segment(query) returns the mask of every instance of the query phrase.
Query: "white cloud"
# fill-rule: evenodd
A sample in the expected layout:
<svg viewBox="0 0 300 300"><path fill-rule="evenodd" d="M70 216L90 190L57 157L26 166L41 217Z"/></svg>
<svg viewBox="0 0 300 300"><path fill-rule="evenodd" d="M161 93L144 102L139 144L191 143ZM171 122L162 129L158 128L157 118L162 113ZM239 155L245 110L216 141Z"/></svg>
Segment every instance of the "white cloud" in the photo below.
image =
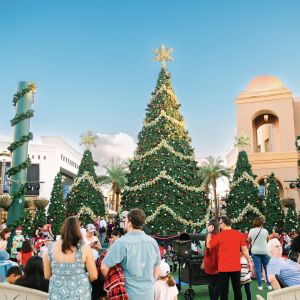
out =
<svg viewBox="0 0 300 300"><path fill-rule="evenodd" d="M133 137L126 133L120 132L118 134L112 135L97 133L98 140L97 141L97 145L93 150L92 148L93 156L94 160L100 164L96 169L98 174L103 174L104 170L103 165L107 164L113 158L118 158L121 160L125 160L133 156L133 154L136 148L136 143Z"/></svg>

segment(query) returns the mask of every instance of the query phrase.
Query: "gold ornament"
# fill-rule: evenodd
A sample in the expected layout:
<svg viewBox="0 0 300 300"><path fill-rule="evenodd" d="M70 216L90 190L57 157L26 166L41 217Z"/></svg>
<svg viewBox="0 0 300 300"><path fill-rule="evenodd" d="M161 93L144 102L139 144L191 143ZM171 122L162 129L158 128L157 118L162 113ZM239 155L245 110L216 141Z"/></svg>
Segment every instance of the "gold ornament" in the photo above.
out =
<svg viewBox="0 0 300 300"><path fill-rule="evenodd" d="M155 56L154 61L161 61L163 69L164 68L166 68L166 61L173 61L173 58L171 57L171 53L173 50L173 48L170 48L166 49L164 45L165 44L162 44L160 49L154 49L154 53L156 54L156 58Z"/></svg>
<svg viewBox="0 0 300 300"><path fill-rule="evenodd" d="M83 145L84 145L86 149L90 149L93 145L94 148L96 145L97 135L94 135L92 131L88 130L85 134L81 134L80 137L80 146Z"/></svg>

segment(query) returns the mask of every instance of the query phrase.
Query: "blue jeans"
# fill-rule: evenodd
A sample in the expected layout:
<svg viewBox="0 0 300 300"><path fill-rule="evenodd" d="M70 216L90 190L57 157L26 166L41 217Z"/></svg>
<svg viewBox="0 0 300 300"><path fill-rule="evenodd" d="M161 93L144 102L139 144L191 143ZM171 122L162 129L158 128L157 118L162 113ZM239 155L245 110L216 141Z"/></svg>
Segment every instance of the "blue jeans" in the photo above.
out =
<svg viewBox="0 0 300 300"><path fill-rule="evenodd" d="M270 285L270 283L268 279L267 270L267 265L269 261L269 257L268 255L264 255L252 254L252 257L256 274L256 276L258 283L259 286L262 286L262 280L261 269L263 265L263 269L264 267L267 283L267 285Z"/></svg>

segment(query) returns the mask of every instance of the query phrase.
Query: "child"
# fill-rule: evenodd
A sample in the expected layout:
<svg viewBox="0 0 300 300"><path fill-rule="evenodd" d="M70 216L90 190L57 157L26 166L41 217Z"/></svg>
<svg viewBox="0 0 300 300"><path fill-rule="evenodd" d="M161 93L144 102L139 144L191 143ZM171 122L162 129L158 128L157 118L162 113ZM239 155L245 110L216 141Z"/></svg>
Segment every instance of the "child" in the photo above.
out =
<svg viewBox="0 0 300 300"><path fill-rule="evenodd" d="M173 278L170 274L170 268L168 264L163 260L161 261L160 268L159 279L155 283L154 289L155 295L154 299L157 300L177 300L178 290L176 286L176 283Z"/></svg>
<svg viewBox="0 0 300 300"><path fill-rule="evenodd" d="M109 249L105 250L97 260L96 264L98 271L98 282L99 280L98 287L99 291L102 297L104 297L106 291L108 299L129 300L126 290L125 285L125 277L122 268L120 264L118 264L113 267L109 269L108 275L103 281L103 277L101 273L101 264L107 253ZM121 237L121 233L117 230L113 230L111 233L111 237L109 241L111 247L115 241ZM94 286L92 282L93 288ZM106 298L101 298L104 299Z"/></svg>
<svg viewBox="0 0 300 300"><path fill-rule="evenodd" d="M22 234L22 230L20 226L19 225L16 229L15 233L17 234L13 237L12 245L15 249L16 247L17 252L19 252L21 250L22 244L23 243L25 239L23 235Z"/></svg>
<svg viewBox="0 0 300 300"><path fill-rule="evenodd" d="M8 270L6 276L6 281L3 283L8 284L15 284L16 280L17 280L22 277L23 274L21 268L17 266L14 266L9 269Z"/></svg>
<svg viewBox="0 0 300 300"><path fill-rule="evenodd" d="M243 285L245 289L247 300L251 300L251 292L250 285L252 280L251 279L251 272L249 268L248 269L248 264L246 259L242 252L240 254L241 270L241 274L240 281L241 285Z"/></svg>
<svg viewBox="0 0 300 300"><path fill-rule="evenodd" d="M21 250L19 253L17 259L18 257L19 264L25 268L28 260L30 260L28 259L34 255L34 253L32 247L29 241L27 240L25 240L22 245Z"/></svg>

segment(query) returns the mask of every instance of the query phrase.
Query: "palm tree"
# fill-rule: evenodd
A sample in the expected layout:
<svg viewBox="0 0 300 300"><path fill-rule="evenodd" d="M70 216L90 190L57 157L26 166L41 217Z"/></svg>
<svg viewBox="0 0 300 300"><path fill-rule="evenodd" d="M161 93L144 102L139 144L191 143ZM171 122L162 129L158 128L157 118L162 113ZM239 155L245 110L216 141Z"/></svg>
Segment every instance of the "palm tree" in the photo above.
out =
<svg viewBox="0 0 300 300"><path fill-rule="evenodd" d="M215 216L218 217L219 215L219 207L217 201L217 192L216 194L217 186L217 179L224 177L229 178L230 176L230 170L224 166L224 160L219 157L215 158L211 156L205 158L206 161L203 162L200 167L200 175L203 181L203 183L206 189L206 191L209 191L209 187L211 186L213 190L214 201L215 207Z"/></svg>
<svg viewBox="0 0 300 300"><path fill-rule="evenodd" d="M121 159L111 159L111 160L108 165L103 165L106 170L106 174L102 176L99 176L100 184L107 185L107 184L111 185L112 195L112 208L116 211L118 211L120 202L120 196L122 188L126 185L127 178L126 176L128 172L128 166L126 162L122 161L119 160Z"/></svg>

